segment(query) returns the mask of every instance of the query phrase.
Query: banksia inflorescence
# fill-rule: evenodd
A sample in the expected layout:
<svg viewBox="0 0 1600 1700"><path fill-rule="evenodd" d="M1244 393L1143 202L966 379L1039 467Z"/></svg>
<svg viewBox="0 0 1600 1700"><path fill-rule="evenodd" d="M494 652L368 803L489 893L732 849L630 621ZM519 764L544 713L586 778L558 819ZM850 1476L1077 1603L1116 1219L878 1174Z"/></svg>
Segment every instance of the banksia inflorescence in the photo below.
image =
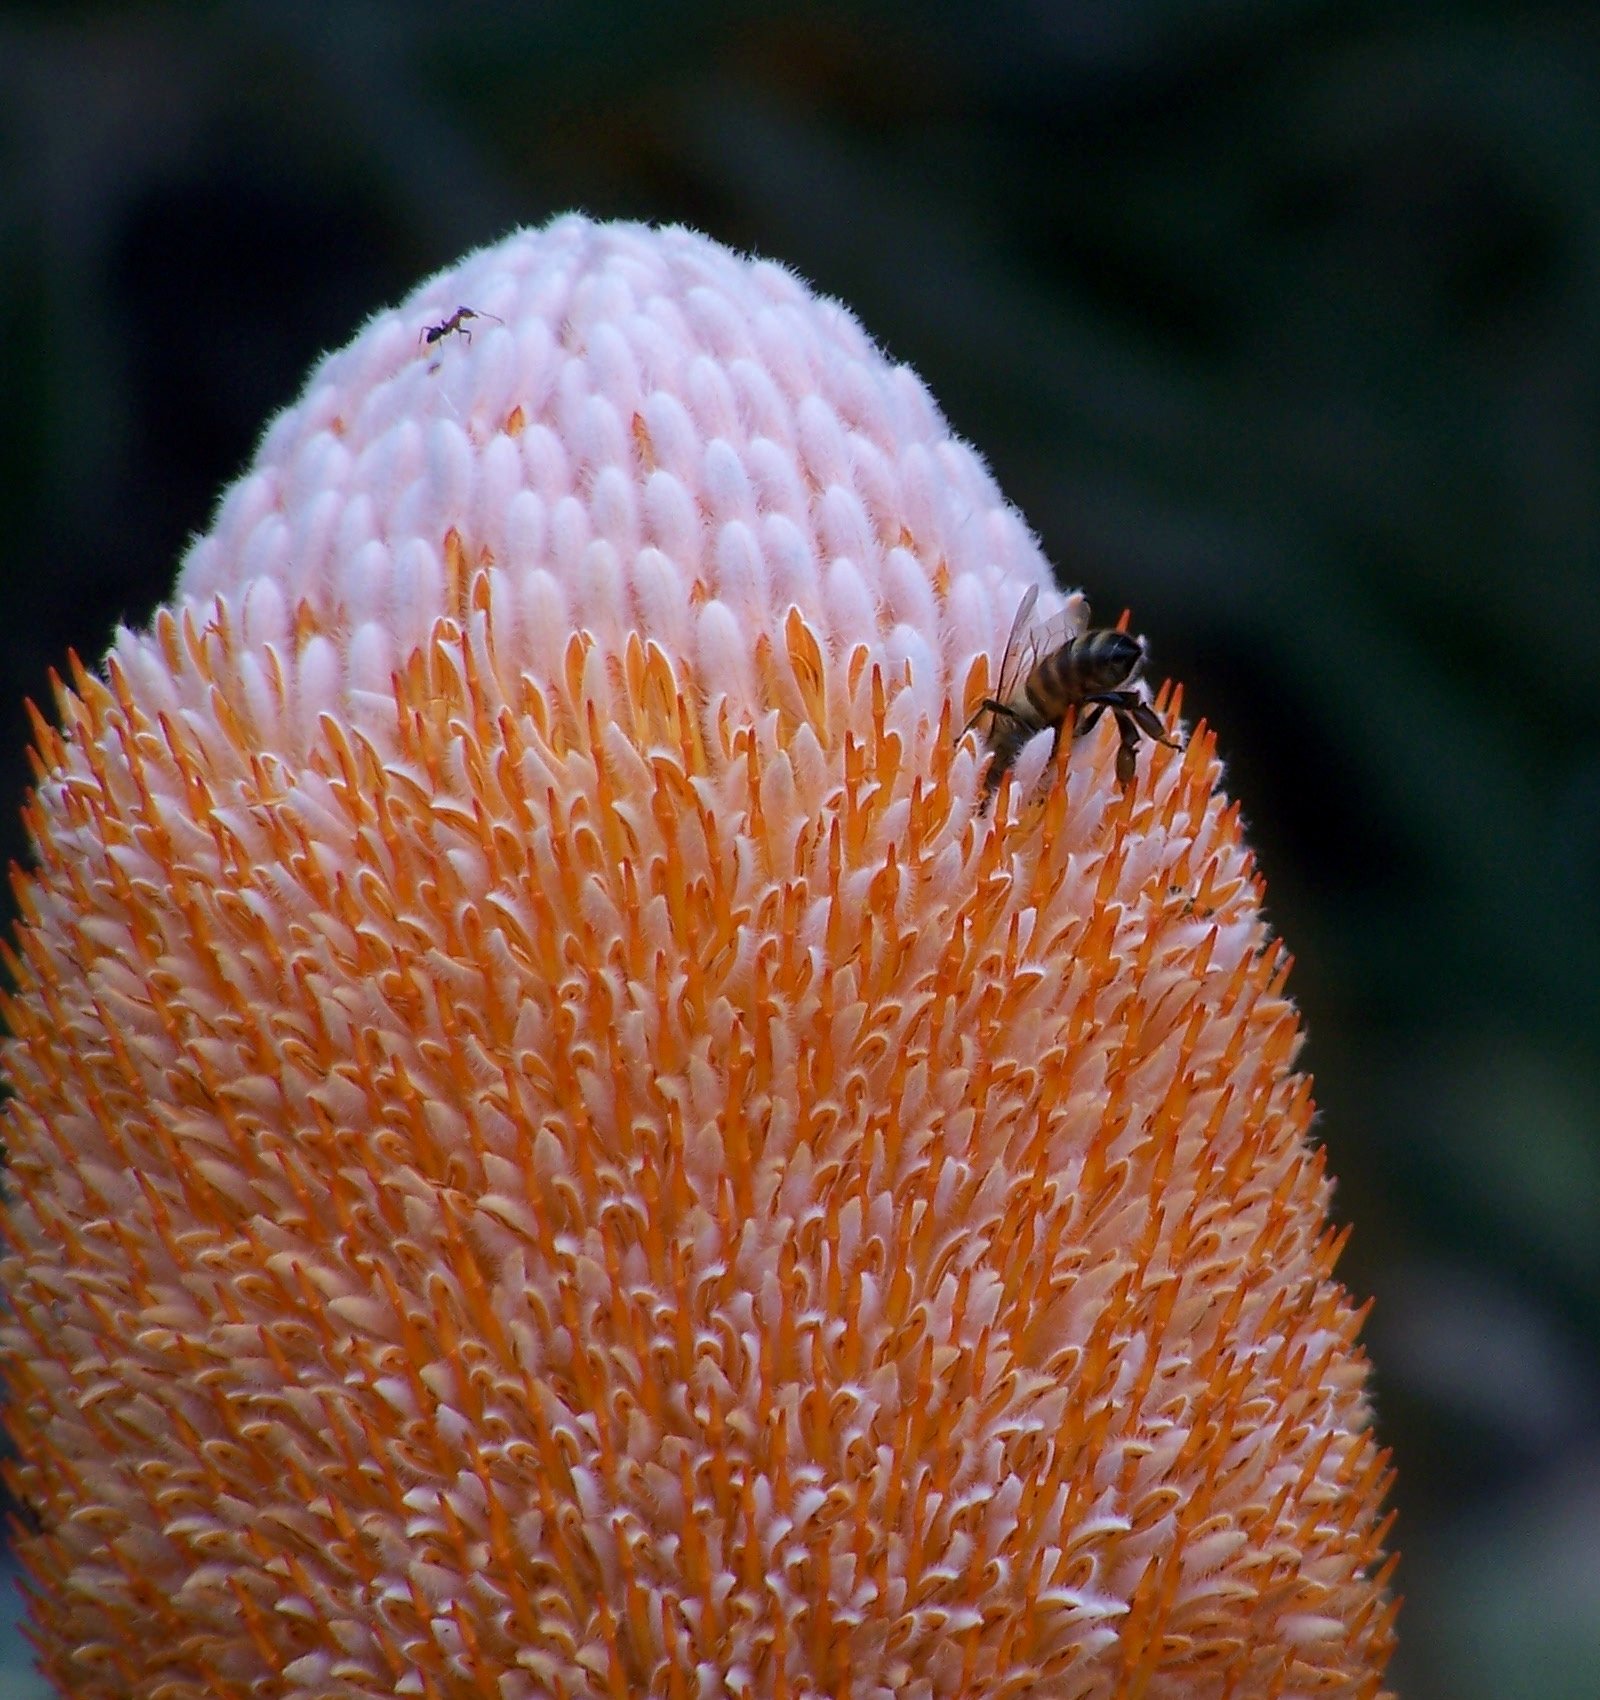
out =
<svg viewBox="0 0 1600 1700"><path fill-rule="evenodd" d="M1380 1516L1387 1466L1370 1433L1355 1310L1340 1287L1295 1013L1209 734L1143 747L1125 792L1108 723L1043 770L1041 739L979 819L983 749L956 735L987 689L1015 607L1049 572L1028 532L908 369L889 364L846 311L696 235L566 220L469 257L321 364L187 557L173 603L59 692L59 731L41 721L9 1015L11 1408L40 1658L62 1693L82 1697L696 1695L1372 1696L1393 1639Z"/></svg>

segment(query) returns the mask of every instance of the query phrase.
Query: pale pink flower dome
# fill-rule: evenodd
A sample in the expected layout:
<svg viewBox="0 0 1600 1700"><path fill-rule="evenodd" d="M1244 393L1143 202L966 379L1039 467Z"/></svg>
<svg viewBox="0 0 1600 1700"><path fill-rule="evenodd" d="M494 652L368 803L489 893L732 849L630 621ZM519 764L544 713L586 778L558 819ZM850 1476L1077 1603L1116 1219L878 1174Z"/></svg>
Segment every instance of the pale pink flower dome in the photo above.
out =
<svg viewBox="0 0 1600 1700"><path fill-rule="evenodd" d="M705 693L747 717L771 709L753 657L781 640L789 608L796 607L831 654L866 642L885 675L909 676L912 693L896 714L923 713L933 729L975 655L998 647L1024 587L1052 579L1035 542L971 448L955 438L914 371L888 363L845 307L818 298L785 267L743 258L698 234L568 218L468 256L317 367L301 400L270 427L251 470L225 496L212 531L188 552L176 590L181 600L229 599L246 651L274 644L296 670L291 693L304 728L322 707L390 697L390 675L443 614L459 614L474 569L490 569L484 592L499 648L540 679L559 678L571 634L586 629L609 654L636 632L693 667ZM429 345L420 338L465 304L477 315ZM294 635L309 617L323 642Z"/></svg>
<svg viewBox="0 0 1600 1700"><path fill-rule="evenodd" d="M689 1695L1372 1696L1392 1643L1381 1513L1387 1466L1370 1433L1356 1312L1339 1286L1296 1016L1209 738L1141 747L1133 787L1118 789L1108 724L1047 775L1037 739L990 819L977 817L981 749L957 734L986 689L1023 590L1072 615L1026 527L911 374L788 272L684 232L566 219L469 256L321 363L185 559L173 604L60 695L61 732L43 725L10 1020L14 1426L43 1664L65 1694L100 1697Z"/></svg>

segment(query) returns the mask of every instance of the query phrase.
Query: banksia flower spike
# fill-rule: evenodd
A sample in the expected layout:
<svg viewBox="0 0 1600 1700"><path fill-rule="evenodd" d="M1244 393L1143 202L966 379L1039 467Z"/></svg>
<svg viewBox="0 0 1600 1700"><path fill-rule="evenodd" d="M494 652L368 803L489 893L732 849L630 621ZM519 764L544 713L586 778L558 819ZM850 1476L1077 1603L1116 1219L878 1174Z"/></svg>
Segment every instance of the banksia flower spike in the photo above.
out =
<svg viewBox="0 0 1600 1700"><path fill-rule="evenodd" d="M568 219L470 256L321 363L187 556L172 603L58 692L59 729L41 721L10 1001L8 1361L33 1617L43 1666L63 1694L104 1700L357 1696L1373 1696L1393 1638L1381 1517L1387 1466L1371 1435L1356 1310L1341 1289L1296 1015L1208 732L1141 747L1124 791L1110 717L1048 768L1036 739L980 819L984 749L959 731L985 694L1022 594L1063 607L1033 538L909 370L889 364L846 310L695 235Z"/></svg>

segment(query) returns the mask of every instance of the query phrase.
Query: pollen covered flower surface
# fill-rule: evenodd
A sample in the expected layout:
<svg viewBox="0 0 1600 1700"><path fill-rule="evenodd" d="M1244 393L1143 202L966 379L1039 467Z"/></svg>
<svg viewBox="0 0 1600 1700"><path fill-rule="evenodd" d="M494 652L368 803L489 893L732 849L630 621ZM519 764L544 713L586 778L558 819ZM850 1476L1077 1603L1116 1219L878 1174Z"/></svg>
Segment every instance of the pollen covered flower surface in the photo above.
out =
<svg viewBox="0 0 1600 1700"><path fill-rule="evenodd" d="M1108 722L1049 767L1039 738L981 819L982 747L959 731L986 691L1023 592L1063 606L1032 536L912 374L788 272L691 235L568 219L470 256L321 363L186 557L173 601L60 691L56 722L42 721L10 998L9 1410L41 1662L63 1694L109 1700L354 1696L1374 1696L1393 1636L1382 1543L1386 1463L1370 1432L1356 1309L1342 1290L1286 970L1204 728L1180 752L1146 742L1124 792Z"/></svg>

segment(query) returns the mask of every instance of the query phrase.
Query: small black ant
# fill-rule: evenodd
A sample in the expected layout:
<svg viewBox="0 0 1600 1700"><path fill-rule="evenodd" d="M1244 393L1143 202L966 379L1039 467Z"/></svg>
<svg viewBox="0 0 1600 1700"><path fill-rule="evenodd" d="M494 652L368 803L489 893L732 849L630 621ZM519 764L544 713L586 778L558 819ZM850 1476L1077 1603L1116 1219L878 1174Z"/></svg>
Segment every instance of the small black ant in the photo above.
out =
<svg viewBox="0 0 1600 1700"><path fill-rule="evenodd" d="M505 322L494 315L484 313L462 305L440 323L427 327L420 333L419 340L431 346L452 333L459 333L470 346L473 334L466 328L465 321L471 319L492 319L496 324Z"/></svg>

